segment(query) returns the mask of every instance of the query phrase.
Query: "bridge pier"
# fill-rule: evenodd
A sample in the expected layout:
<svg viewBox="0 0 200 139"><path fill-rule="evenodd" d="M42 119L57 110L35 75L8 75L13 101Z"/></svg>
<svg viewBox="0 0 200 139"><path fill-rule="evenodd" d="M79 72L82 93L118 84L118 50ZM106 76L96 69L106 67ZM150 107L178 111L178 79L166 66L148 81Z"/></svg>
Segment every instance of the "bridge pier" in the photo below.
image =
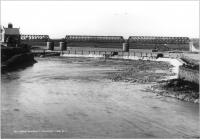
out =
<svg viewBox="0 0 200 139"><path fill-rule="evenodd" d="M63 42L59 42L60 50L62 51L67 49L67 43L62 41Z"/></svg>
<svg viewBox="0 0 200 139"><path fill-rule="evenodd" d="M129 46L127 42L123 42L125 43L122 43L122 46L123 52L129 52Z"/></svg>
<svg viewBox="0 0 200 139"><path fill-rule="evenodd" d="M54 50L54 42L50 41L48 41L47 44L47 50Z"/></svg>

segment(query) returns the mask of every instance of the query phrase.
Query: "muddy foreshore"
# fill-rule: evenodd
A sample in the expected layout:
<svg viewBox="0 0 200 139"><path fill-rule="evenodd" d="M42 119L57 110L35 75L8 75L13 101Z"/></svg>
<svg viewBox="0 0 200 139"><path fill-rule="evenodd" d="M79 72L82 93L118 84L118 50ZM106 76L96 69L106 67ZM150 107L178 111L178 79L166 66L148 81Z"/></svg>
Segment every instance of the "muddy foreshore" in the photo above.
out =
<svg viewBox="0 0 200 139"><path fill-rule="evenodd" d="M115 69L117 69L117 71L108 72L106 77L114 82L120 81L123 82L127 82L137 84L151 84L150 87L145 89L147 91L163 96L176 98L183 101L186 101L194 103L199 103L199 85L193 83L178 79L176 79L176 74L174 70L174 66L169 62L165 61L157 61L143 60L115 59L109 59L105 60L95 61L95 65L107 65L115 63Z"/></svg>
<svg viewBox="0 0 200 139"><path fill-rule="evenodd" d="M147 88L146 91L152 92L163 96L176 98L180 100L196 103L199 103L199 85L193 83L178 79L169 79L170 77L175 75L172 70L172 65L166 62L153 61L133 60L134 61L129 60L124 63L127 65L126 68L122 68L117 72L113 73L109 73L108 78L112 80L113 81L121 81L133 83L144 84L152 84L151 87Z"/></svg>

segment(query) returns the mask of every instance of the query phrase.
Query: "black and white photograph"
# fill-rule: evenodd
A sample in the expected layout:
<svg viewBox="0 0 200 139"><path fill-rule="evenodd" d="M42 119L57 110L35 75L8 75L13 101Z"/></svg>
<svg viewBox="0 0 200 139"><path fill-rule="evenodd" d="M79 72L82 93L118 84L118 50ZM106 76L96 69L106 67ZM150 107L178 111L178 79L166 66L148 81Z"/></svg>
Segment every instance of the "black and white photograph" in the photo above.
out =
<svg viewBox="0 0 200 139"><path fill-rule="evenodd" d="M21 139L76 138L131 138L135 139L156 138L175 138L200 139L199 91L199 69L200 59L199 36L199 22L200 0L157 1L147 0L107 0L88 1L84 0L34 0L0 0L0 35L1 57L1 139Z"/></svg>

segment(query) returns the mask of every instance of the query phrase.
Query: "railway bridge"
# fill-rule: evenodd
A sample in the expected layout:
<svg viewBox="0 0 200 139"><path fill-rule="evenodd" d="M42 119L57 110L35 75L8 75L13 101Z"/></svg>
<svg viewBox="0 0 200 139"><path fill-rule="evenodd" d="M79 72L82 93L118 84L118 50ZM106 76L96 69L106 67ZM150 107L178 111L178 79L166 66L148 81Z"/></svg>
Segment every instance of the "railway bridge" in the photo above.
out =
<svg viewBox="0 0 200 139"><path fill-rule="evenodd" d="M81 35L66 35L65 38L52 39L47 35L28 35L22 34L21 37L21 41L25 43L27 43L31 45L39 45L46 46L46 42L51 41L49 42L53 42L55 46L59 46L59 43L62 42L66 43L68 48L69 47L89 47L94 48L92 47L99 48L117 48L121 49L122 48L122 44L126 42L127 43L129 48L132 49L155 49L167 51L174 50L178 50L189 51L189 45L190 39L187 37L172 37L152 36L131 36L126 40L121 36L101 36Z"/></svg>

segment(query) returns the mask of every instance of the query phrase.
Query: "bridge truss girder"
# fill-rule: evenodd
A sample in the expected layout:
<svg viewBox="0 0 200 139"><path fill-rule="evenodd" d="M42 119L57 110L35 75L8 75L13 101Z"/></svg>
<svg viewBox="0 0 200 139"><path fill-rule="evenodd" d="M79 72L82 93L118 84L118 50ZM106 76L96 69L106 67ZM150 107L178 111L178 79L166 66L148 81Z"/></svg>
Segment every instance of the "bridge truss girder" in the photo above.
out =
<svg viewBox="0 0 200 139"><path fill-rule="evenodd" d="M163 37L147 36L130 36L128 40L131 43L143 43L158 44L188 44L190 40L189 39L188 37Z"/></svg>
<svg viewBox="0 0 200 139"><path fill-rule="evenodd" d="M78 35L66 35L65 39L67 43L68 42L112 42L110 43L114 42L118 42L120 43L124 42L124 38L121 36L94 36Z"/></svg>
<svg viewBox="0 0 200 139"><path fill-rule="evenodd" d="M49 40L49 36L47 35L26 35L22 34L21 37L20 37L22 41L48 41Z"/></svg>

